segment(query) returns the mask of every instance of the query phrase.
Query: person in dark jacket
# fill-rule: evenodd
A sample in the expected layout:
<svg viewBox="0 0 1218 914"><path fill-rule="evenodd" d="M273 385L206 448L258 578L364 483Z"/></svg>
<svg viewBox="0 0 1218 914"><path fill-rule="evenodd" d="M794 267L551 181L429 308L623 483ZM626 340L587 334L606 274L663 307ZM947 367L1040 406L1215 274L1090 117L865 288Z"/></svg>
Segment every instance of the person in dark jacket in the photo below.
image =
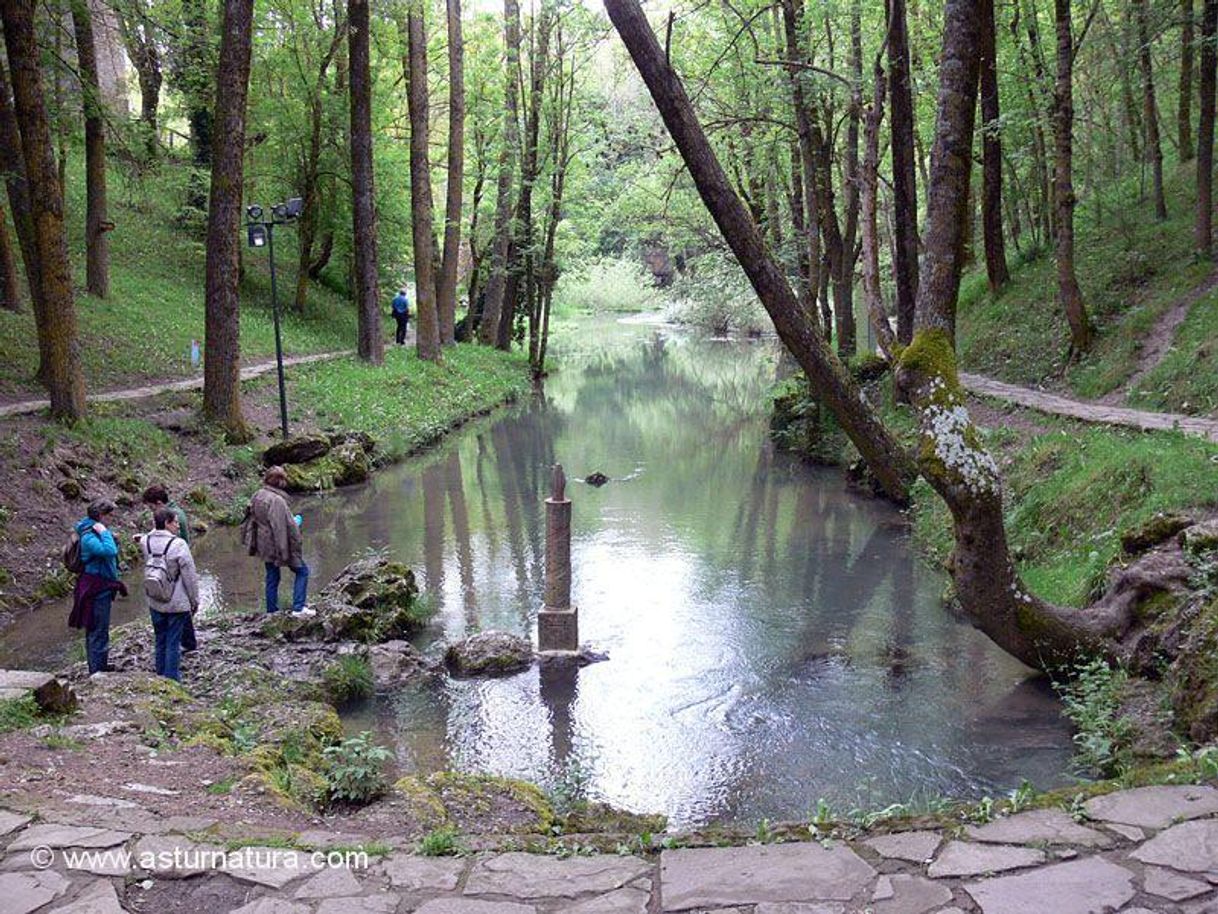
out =
<svg viewBox="0 0 1218 914"><path fill-rule="evenodd" d="M110 615L115 590L126 592L119 579L117 542L105 523L116 509L115 503L107 499L96 499L88 505L86 517L77 523L75 529L80 541L80 556L85 569L77 584L77 591L93 590L91 604L82 607L86 632L86 655L90 674L109 670L108 658Z"/></svg>
<svg viewBox="0 0 1218 914"><path fill-rule="evenodd" d="M176 516L178 527L175 533L189 547L191 539L189 521L185 511L177 504L171 500L166 486L158 482L150 485L143 493L142 500L155 514L156 510L163 507L173 511ZM188 653L197 650L197 639L193 619L193 613L188 613L184 618L180 643L182 652ZM143 538L137 536L137 542Z"/></svg>
<svg viewBox="0 0 1218 914"><path fill-rule="evenodd" d="M396 334L395 338L397 345L405 345L409 312L409 300L406 289L402 288L392 302L392 314L397 324Z"/></svg>
<svg viewBox="0 0 1218 914"><path fill-rule="evenodd" d="M266 575L266 609L268 613L278 612L278 591L282 568L287 567L293 570L294 578L292 611L297 614L314 615L314 610L305 607L309 569L303 559L302 538L298 523L289 508L284 488L287 484L286 471L280 466L272 466L265 472L263 486L253 494L241 531L242 542L247 546L250 555L259 557L264 563Z"/></svg>

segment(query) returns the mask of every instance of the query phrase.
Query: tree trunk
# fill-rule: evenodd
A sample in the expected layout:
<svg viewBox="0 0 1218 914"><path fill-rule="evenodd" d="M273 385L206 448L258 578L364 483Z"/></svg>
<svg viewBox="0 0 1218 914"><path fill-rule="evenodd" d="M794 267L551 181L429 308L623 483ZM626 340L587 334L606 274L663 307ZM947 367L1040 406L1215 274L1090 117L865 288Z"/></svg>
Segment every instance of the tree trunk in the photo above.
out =
<svg viewBox="0 0 1218 914"><path fill-rule="evenodd" d="M891 114L891 143L894 207L894 241L893 262L898 340L905 346L912 340L915 302L919 278L918 247L918 217L911 68L906 10L906 0L887 0L888 20L888 58L892 89Z"/></svg>
<svg viewBox="0 0 1218 914"><path fill-rule="evenodd" d="M539 150L541 117L546 70L549 65L549 48L552 14L547 1L530 21L530 63L529 90L526 103L525 132L522 148L521 187L516 217L521 233L518 267L514 272L524 285L524 302L528 323L530 361L535 361L537 336L539 332L536 304L536 276L535 227L533 213L533 192L540 168ZM504 349L509 348L515 308L514 299L513 306L502 318L498 343Z"/></svg>
<svg viewBox="0 0 1218 914"><path fill-rule="evenodd" d="M841 262L835 288L835 302L837 310L837 346L839 354L848 361L857 352L857 330L854 309L855 270L860 204L859 181L859 149L863 75L861 19L861 1L855 0L851 6L850 31L851 38L850 62L852 86L850 108L847 119L847 132L845 158L842 175L844 187L844 220Z"/></svg>
<svg viewBox="0 0 1218 914"><path fill-rule="evenodd" d="M88 292L103 299L109 296L109 264L107 194L104 110L100 87L92 17L86 0L70 0L81 82L84 117L86 169L86 285Z"/></svg>
<svg viewBox="0 0 1218 914"><path fill-rule="evenodd" d="M38 287L40 272L29 187L26 179L21 139L4 62L0 60L0 172L5 174L6 192L29 289L36 324L39 328L44 318ZM36 377L44 379L47 354L42 349L43 333L39 329L40 351L40 366Z"/></svg>
<svg viewBox="0 0 1218 914"><path fill-rule="evenodd" d="M212 89L213 70L211 52L211 40L205 0L182 0L182 10L184 31L182 89L190 131L190 142L195 165L203 169L211 164L213 126ZM230 36L222 35L222 44ZM226 13L228 0L224 0Z"/></svg>
<svg viewBox="0 0 1218 914"><path fill-rule="evenodd" d="M317 232L319 200L317 182L322 140L323 103L322 92L324 88L319 82L310 101L310 127L309 144L306 152L303 173L301 177L302 197L301 215L298 224L298 235L299 243L296 287L293 306L298 313L304 313L307 301L313 255L313 247Z"/></svg>
<svg viewBox="0 0 1218 914"><path fill-rule="evenodd" d="M1201 29L1200 69L1199 78L1200 109L1199 116L1196 177L1197 185L1197 196L1195 226L1195 246L1200 256L1211 260L1213 255L1212 219L1213 211L1213 169L1215 105L1216 87L1218 83L1218 49L1214 46L1218 36L1218 0L1204 0Z"/></svg>
<svg viewBox="0 0 1218 914"><path fill-rule="evenodd" d="M1167 218L1163 176L1163 156L1159 134L1157 104L1153 78L1153 65L1151 53L1151 41L1146 0L1132 0L1135 11L1139 45L1138 57L1143 89L1143 119L1145 127L1145 150L1153 169L1153 189L1156 218L1161 221Z"/></svg>
<svg viewBox="0 0 1218 914"><path fill-rule="evenodd" d="M1186 162L1192 159L1194 151L1191 124L1191 112L1194 57L1194 0L1180 0L1181 32L1179 90L1177 127L1178 132L1179 157L1181 162Z"/></svg>
<svg viewBox="0 0 1218 914"><path fill-rule="evenodd" d="M16 312L20 312L22 301L19 277L11 238L8 231L4 206L0 202L0 309Z"/></svg>
<svg viewBox="0 0 1218 914"><path fill-rule="evenodd" d="M38 266L38 286L42 317L38 323L43 379L49 392L53 417L70 422L84 417L86 407L84 378L81 371L71 273L64 222L63 194L56 167L52 134L44 103L45 96L35 29L35 0L7 0L0 6L12 83L14 108L29 190Z"/></svg>
<svg viewBox="0 0 1218 914"><path fill-rule="evenodd" d="M518 103L517 77L519 68L520 48L519 6L516 0L504 0L504 26L506 61L505 72L505 109L498 166L499 170L490 270L479 334L480 341L487 345L497 345L500 335L500 324L506 296L509 255L512 239L512 190L518 141L517 109Z"/></svg>
<svg viewBox="0 0 1218 914"><path fill-rule="evenodd" d="M870 322L875 332L878 344L885 358L891 362L895 351L895 340L883 300L880 276L877 206L878 174L880 154L880 128L882 123L886 86L885 74L877 57L874 78L874 99L864 118L864 153L860 178L861 206L862 266L864 294Z"/></svg>
<svg viewBox="0 0 1218 914"><path fill-rule="evenodd" d="M996 28L994 14L994 0L981 0L980 101L983 129L983 182L982 205L983 233L987 274L991 290L996 291L1011 281L1006 258L1002 219L1002 156L999 90L996 66Z"/></svg>
<svg viewBox="0 0 1218 914"><path fill-rule="evenodd" d="M205 346L203 416L223 427L229 442L247 441L252 437L243 414L240 385L239 278L247 98L251 63L253 0L224 0L222 37L216 79L215 128L211 153L212 173L209 198L206 248Z"/></svg>
<svg viewBox="0 0 1218 914"><path fill-rule="evenodd" d="M1071 16L1071 0L1054 0L1057 54L1057 72L1054 99L1055 178L1056 232L1055 247L1057 266L1058 299L1065 313L1070 329L1072 355L1081 355L1091 347L1092 327L1076 277L1074 261L1074 213L1075 201L1072 177L1073 131L1073 89L1072 85L1073 55Z"/></svg>
<svg viewBox="0 0 1218 914"><path fill-rule="evenodd" d="M449 69L449 110L445 226L442 262L437 293L437 306L441 344L446 346L455 344L455 323L464 172L464 125L465 115L463 43L460 0L447 0L448 63Z"/></svg>
<svg viewBox="0 0 1218 914"><path fill-rule="evenodd" d="M416 336L417 352L420 359L435 362L441 361L441 347L437 314L436 288L434 271L433 204L428 154L429 124L427 74L427 51L423 6L419 0L412 0L407 11L408 81L408 104L411 129L410 155L412 232L416 289Z"/></svg>
<svg viewBox="0 0 1218 914"><path fill-rule="evenodd" d="M350 136L353 203L352 209L358 339L357 351L360 358L378 365L383 361L383 343L380 322L377 240L377 219L375 205L371 117L372 91L370 67L369 0L348 0L348 25L350 80Z"/></svg>
<svg viewBox="0 0 1218 914"><path fill-rule="evenodd" d="M687 94L650 27L636 0L606 0L605 6L651 94L708 209L772 319L779 336L800 363L821 398L859 450L885 492L894 500L905 501L913 478L911 459L881 425L838 359L807 318L780 268L773 262L746 208L735 194L696 117Z"/></svg>
<svg viewBox="0 0 1218 914"><path fill-rule="evenodd" d="M124 48L137 74L141 99L140 120L144 133L145 150L149 160L155 159L159 153L158 132L158 113L160 93L163 82L163 74L160 53L154 39L147 11L139 4L115 8Z"/></svg>

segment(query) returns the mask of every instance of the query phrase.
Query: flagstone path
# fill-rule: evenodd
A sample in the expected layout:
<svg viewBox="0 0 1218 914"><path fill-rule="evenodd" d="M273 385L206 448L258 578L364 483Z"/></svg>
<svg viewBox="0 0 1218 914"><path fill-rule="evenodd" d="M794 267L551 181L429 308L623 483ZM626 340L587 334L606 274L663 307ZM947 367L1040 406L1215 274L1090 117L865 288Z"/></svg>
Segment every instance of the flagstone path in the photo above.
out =
<svg viewBox="0 0 1218 914"><path fill-rule="evenodd" d="M51 807L39 817L0 809L0 913L120 914L141 912L211 914L663 914L670 912L716 912L720 914L1178 914L1218 914L1218 791L1209 786L1160 786L1127 790L1088 800L1081 823L1057 808L1029 811L946 834L930 831L896 833L857 840L662 850L657 858L606 854L566 858L517 852L476 854L462 858L421 857L398 849L363 869L319 866L308 851L268 847L225 852L223 845L204 844L210 823L185 816L155 821L143 810L104 808L70 814ZM313 831L295 836L298 846L348 848L358 836ZM82 848L104 855L82 861Z"/></svg>

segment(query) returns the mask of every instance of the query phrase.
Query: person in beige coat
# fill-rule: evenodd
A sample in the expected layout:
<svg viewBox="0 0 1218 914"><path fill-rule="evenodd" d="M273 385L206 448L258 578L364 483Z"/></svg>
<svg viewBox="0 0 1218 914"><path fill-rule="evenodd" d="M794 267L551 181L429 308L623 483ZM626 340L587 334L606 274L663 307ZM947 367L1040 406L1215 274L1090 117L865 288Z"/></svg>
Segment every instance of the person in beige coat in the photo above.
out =
<svg viewBox="0 0 1218 914"><path fill-rule="evenodd" d="M278 612L278 592L282 568L286 566L294 572L292 612L298 614L314 614L306 605L309 569L303 558L302 539L298 522L293 516L284 489L287 483L286 471L280 466L271 466L264 475L262 487L253 494L242 525L242 542L248 547L249 555L259 557L264 563L266 575L265 582L266 612L273 613Z"/></svg>
<svg viewBox="0 0 1218 914"><path fill-rule="evenodd" d="M154 530L143 537L140 543L145 565L144 576L145 595L155 635L155 665L157 674L179 681L182 636L187 622L199 607L199 587L197 571L189 545L179 534L179 521L176 513L168 507L158 507L154 513Z"/></svg>

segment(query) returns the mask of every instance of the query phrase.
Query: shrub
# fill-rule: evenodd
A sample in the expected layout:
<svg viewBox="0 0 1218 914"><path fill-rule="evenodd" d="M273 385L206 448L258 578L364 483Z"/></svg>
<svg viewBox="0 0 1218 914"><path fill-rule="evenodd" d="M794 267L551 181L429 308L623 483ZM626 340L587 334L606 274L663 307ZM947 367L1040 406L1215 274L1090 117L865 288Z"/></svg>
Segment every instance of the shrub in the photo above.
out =
<svg viewBox="0 0 1218 914"><path fill-rule="evenodd" d="M708 255L698 259L695 269L680 277L674 285L671 293L672 301L666 312L669 320L721 335L736 332L759 334L771 326L769 319L743 273L734 261L717 255Z"/></svg>
<svg viewBox="0 0 1218 914"><path fill-rule="evenodd" d="M338 744L323 749L326 766L324 777L329 801L362 805L383 794L388 786L385 774L385 764L391 757L389 750L372 742L372 734L368 730L345 740Z"/></svg>
<svg viewBox="0 0 1218 914"><path fill-rule="evenodd" d="M1133 725L1121 714L1121 697L1129 676L1122 668L1111 666L1107 660L1097 659L1082 663L1076 667L1072 681L1057 687L1064 704L1064 712L1078 729L1073 738L1076 748L1075 765L1081 773L1095 773L1106 777L1115 775L1127 762Z"/></svg>
<svg viewBox="0 0 1218 914"><path fill-rule="evenodd" d="M341 704L371 696L374 690L374 682L371 667L366 657L358 654L344 654L324 668L322 672L322 681L326 692L332 702Z"/></svg>
<svg viewBox="0 0 1218 914"><path fill-rule="evenodd" d="M602 258L587 261L562 274L555 290L555 312L589 311L595 313L622 312L638 312L658 309L663 305L663 300L652 279L638 263L616 258Z"/></svg>
<svg viewBox="0 0 1218 914"><path fill-rule="evenodd" d="M418 855L430 857L449 856L455 856L461 853L462 849L458 839L458 832L451 826L442 826L424 835L418 843Z"/></svg>

